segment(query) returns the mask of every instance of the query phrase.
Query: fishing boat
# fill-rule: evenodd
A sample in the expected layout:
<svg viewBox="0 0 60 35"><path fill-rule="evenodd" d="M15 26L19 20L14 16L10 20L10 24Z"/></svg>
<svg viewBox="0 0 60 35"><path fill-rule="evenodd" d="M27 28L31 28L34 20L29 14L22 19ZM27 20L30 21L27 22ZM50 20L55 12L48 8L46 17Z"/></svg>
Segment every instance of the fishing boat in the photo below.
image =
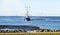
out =
<svg viewBox="0 0 60 35"><path fill-rule="evenodd" d="M27 21L31 21L29 14L29 8L31 7L27 7L26 9L26 13L25 20Z"/></svg>

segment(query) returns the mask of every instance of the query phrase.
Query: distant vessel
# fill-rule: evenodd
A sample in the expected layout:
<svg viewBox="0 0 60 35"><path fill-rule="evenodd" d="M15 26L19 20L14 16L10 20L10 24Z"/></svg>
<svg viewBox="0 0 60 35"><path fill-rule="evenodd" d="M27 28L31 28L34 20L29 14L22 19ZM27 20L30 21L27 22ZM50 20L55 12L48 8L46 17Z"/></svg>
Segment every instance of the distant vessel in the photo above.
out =
<svg viewBox="0 0 60 35"><path fill-rule="evenodd" d="M25 20L30 21L31 21L30 17L29 16L29 8L31 7L27 7L26 12L26 16Z"/></svg>

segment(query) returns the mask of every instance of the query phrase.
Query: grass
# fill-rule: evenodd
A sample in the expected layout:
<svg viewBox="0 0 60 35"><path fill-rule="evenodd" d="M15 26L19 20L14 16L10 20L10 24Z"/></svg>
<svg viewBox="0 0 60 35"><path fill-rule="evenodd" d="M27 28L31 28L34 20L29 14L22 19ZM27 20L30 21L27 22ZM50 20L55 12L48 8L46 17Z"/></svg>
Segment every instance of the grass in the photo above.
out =
<svg viewBox="0 0 60 35"><path fill-rule="evenodd" d="M0 35L60 35L60 32L41 32L39 33L0 33Z"/></svg>

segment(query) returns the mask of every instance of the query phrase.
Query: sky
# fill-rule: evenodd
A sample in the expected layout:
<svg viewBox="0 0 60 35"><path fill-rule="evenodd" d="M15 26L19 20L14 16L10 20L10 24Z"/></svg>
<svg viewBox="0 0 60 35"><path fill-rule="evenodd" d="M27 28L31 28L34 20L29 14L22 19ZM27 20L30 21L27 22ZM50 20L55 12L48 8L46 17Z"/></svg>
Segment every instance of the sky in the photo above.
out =
<svg viewBox="0 0 60 35"><path fill-rule="evenodd" d="M0 0L0 16L25 16L26 14L26 7L29 6L30 7L29 11L29 15L32 16L60 16L60 0Z"/></svg>

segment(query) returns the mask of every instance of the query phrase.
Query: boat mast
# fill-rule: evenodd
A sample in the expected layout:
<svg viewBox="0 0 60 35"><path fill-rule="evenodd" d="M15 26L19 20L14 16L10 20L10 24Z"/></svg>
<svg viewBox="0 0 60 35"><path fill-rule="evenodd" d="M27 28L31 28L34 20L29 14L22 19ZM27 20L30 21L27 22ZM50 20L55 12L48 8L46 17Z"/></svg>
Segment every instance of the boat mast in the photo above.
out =
<svg viewBox="0 0 60 35"><path fill-rule="evenodd" d="M27 6L26 9L26 18L30 17L29 16L29 8L31 8Z"/></svg>

